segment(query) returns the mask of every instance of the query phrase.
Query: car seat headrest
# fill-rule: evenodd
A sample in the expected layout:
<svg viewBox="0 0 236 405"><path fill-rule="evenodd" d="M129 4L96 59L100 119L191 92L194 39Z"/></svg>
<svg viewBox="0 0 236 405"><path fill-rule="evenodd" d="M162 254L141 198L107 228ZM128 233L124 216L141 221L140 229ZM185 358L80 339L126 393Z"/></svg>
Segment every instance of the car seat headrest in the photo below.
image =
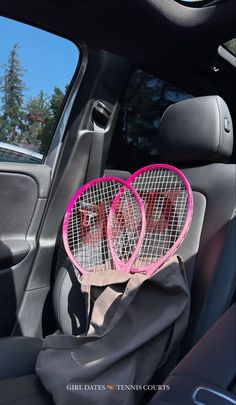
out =
<svg viewBox="0 0 236 405"><path fill-rule="evenodd" d="M233 146L233 128L232 121L228 107L222 98L218 96L203 96L182 101L172 105L165 111L161 119L158 137L158 154L162 160L174 162L189 162L193 161L197 162L206 161L220 162L225 160L232 154Z"/></svg>

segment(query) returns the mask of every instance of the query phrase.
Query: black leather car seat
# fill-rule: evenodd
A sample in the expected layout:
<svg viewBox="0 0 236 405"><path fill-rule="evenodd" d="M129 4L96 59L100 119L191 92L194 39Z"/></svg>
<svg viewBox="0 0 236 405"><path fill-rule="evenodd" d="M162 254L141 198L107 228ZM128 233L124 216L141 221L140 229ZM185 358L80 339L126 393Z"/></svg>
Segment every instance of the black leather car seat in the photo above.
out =
<svg viewBox="0 0 236 405"><path fill-rule="evenodd" d="M235 240L236 184L236 166L227 162L232 154L233 146L233 126L228 107L220 96L206 96L183 101L169 107L165 112L160 123L158 138L158 150L162 160L173 164L181 168L188 179L193 191L194 201L194 210L193 221L188 235L179 251L184 260L188 278L191 286L191 314L188 330L183 347L184 352L190 349L210 327L227 309L234 299L236 274Z"/></svg>
<svg viewBox="0 0 236 405"><path fill-rule="evenodd" d="M165 161L182 168L192 187L194 198L194 214L189 233L179 251L184 260L187 273L192 293L192 306L189 327L182 348L183 352L189 350L195 343L226 310L233 300L235 275L235 256L234 237L235 225L234 219L235 213L235 164L225 163L232 153L233 143L233 132L232 123L229 111L223 100L216 96L194 98L178 103L168 108L162 118L157 139L160 161ZM83 303L73 266L67 261L65 266L61 268L57 276L54 288L54 307L59 329L64 333L78 334L84 330ZM15 359L18 351L25 352L25 358L31 355L34 360L41 346L40 341L36 344L23 337L0 339L0 378L10 378L12 364L12 377L18 378L24 374L32 374L33 360L28 369L24 365L22 372L18 369L17 377L13 371ZM29 349L32 345L34 353L29 354ZM0 391L4 383L3 379L0 383Z"/></svg>
<svg viewBox="0 0 236 405"><path fill-rule="evenodd" d="M163 384L169 386L170 390L157 391L149 405L180 405L187 404L228 405L236 403L236 369L235 365L236 353L235 347L236 337L236 304L234 304L210 329L176 367L172 370L170 374Z"/></svg>

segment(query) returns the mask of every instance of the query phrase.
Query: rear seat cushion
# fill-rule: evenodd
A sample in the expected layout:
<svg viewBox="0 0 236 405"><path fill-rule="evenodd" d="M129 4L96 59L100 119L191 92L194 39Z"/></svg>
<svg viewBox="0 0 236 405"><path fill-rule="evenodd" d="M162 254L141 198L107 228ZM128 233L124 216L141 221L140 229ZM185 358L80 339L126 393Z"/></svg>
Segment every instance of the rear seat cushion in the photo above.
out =
<svg viewBox="0 0 236 405"><path fill-rule="evenodd" d="M45 390L36 374L32 374L15 378L0 380L0 405L53 405L54 403L51 396Z"/></svg>
<svg viewBox="0 0 236 405"><path fill-rule="evenodd" d="M0 380L9 378L13 378L24 375L33 374L35 371L35 364L37 356L42 346L43 340L38 338L24 337L11 337L7 338L0 338Z"/></svg>

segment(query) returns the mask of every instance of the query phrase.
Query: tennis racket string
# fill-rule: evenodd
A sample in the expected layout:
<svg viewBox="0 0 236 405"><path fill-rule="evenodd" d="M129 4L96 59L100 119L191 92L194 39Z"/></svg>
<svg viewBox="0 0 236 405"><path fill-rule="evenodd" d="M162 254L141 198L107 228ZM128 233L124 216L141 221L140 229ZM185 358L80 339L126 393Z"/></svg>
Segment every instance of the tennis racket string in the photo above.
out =
<svg viewBox="0 0 236 405"><path fill-rule="evenodd" d="M130 189L126 188L121 184L114 181L106 181L96 183L87 189L75 202L71 212L67 230L67 238L69 247L72 254L78 264L87 271L96 271L113 270L115 267L109 246L109 239L111 239L117 256L119 260L125 263L130 259L138 242L140 235L142 220L140 213L140 209L136 200ZM110 229L107 228L108 218L112 208L113 212ZM116 204L113 203L116 198Z"/></svg>
<svg viewBox="0 0 236 405"><path fill-rule="evenodd" d="M171 248L177 240L185 224L188 208L188 196L185 185L180 177L173 171L165 169L153 169L142 173L133 180L131 184L139 194L144 204L147 220L146 231L143 243L133 267L139 269L153 263L166 254Z"/></svg>

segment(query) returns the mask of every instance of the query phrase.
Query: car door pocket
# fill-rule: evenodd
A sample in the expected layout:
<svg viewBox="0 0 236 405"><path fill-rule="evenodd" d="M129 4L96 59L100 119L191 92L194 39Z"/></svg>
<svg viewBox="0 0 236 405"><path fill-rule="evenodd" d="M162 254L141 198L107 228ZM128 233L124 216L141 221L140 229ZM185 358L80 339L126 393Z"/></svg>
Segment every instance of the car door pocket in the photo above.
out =
<svg viewBox="0 0 236 405"><path fill-rule="evenodd" d="M17 264L23 260L27 255L29 253L30 247L28 243L24 240L1 240L0 243L0 271L11 267Z"/></svg>

